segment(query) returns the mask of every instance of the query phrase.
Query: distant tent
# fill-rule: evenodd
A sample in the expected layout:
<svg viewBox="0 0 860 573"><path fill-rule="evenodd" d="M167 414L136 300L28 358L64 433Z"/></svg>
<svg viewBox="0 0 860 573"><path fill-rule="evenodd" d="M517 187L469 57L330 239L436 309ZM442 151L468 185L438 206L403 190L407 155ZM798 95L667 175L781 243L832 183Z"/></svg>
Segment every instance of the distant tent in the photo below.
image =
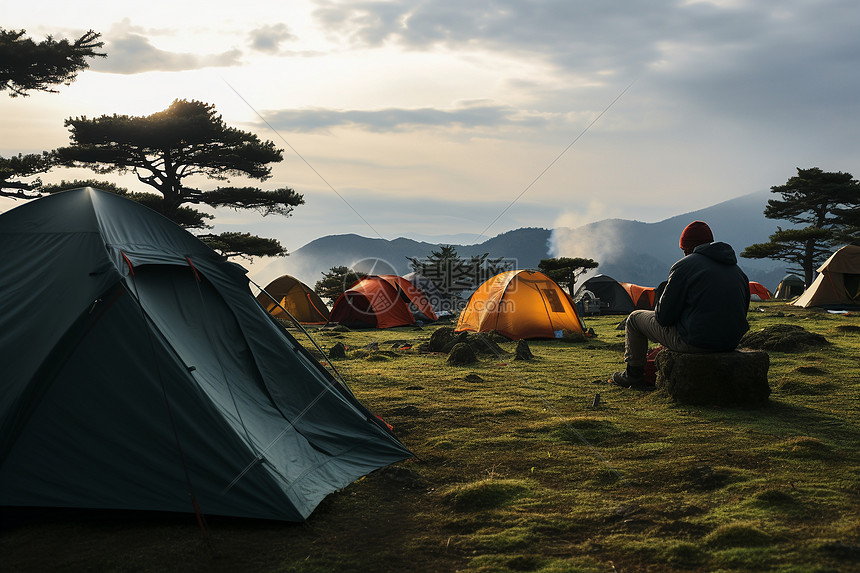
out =
<svg viewBox="0 0 860 573"><path fill-rule="evenodd" d="M329 321L355 327L388 328L413 324L419 319L432 321L438 319L427 297L422 293L409 281L397 275L371 275L359 281L340 296L332 307Z"/></svg>
<svg viewBox="0 0 860 573"><path fill-rule="evenodd" d="M628 314L636 309L633 300L627 290L617 281L608 275L598 274L585 281L580 287L577 292L585 290L591 291L601 301L601 314Z"/></svg>
<svg viewBox="0 0 860 573"><path fill-rule="evenodd" d="M642 310L653 310L655 303L656 291L656 287L644 287L630 283L620 282L619 284L625 289L633 302L636 308Z"/></svg>
<svg viewBox="0 0 860 573"><path fill-rule="evenodd" d="M472 294L466 307L461 313L455 331L459 332L468 331L483 332L496 331L510 339L554 338L562 336L564 332L583 333L584 326L569 296L553 281L541 272L522 270L504 272L486 281Z"/></svg>
<svg viewBox="0 0 860 573"><path fill-rule="evenodd" d="M793 274L788 274L780 282L774 292L773 298L778 299L790 299L801 295L805 289L805 284L802 278Z"/></svg>
<svg viewBox="0 0 860 573"><path fill-rule="evenodd" d="M757 282L753 281L749 281L749 287L752 300L756 300L765 301L771 298L770 292L764 286Z"/></svg>
<svg viewBox="0 0 860 573"><path fill-rule="evenodd" d="M0 506L149 510L299 521L307 518L326 495L381 467L412 455L403 445L256 302L242 268L227 261L179 226L139 203L93 188L80 188L31 201L0 215L0 452Z"/></svg>
<svg viewBox="0 0 860 573"><path fill-rule="evenodd" d="M819 274L807 290L796 300L792 304L799 307L821 306L835 308L846 308L860 305L860 246L848 245L839 249L826 260L818 270Z"/></svg>
<svg viewBox="0 0 860 573"><path fill-rule="evenodd" d="M403 278L411 282L421 293L425 295L433 310L437 316L441 316L440 313L450 312L450 308L446 308L446 302L442 293L437 286L432 280L425 276L415 272L412 272L402 276Z"/></svg>
<svg viewBox="0 0 860 573"><path fill-rule="evenodd" d="M314 291L304 283L289 275L283 275L268 284L256 298L274 318L288 319L290 315L303 324L325 324L329 318L329 311L326 305Z"/></svg>

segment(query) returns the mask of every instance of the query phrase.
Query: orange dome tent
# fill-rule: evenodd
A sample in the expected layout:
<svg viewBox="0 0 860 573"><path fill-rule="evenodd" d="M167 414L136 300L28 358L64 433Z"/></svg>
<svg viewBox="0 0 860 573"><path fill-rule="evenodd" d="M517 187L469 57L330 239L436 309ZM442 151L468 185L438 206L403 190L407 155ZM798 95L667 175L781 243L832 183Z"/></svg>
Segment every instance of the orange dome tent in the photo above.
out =
<svg viewBox="0 0 860 573"><path fill-rule="evenodd" d="M333 306L330 317L331 322L362 327L387 328L415 324L416 315L425 320L436 320L437 316L434 312L427 298L408 280L396 275L371 275L359 281L339 297Z"/></svg>
<svg viewBox="0 0 860 573"><path fill-rule="evenodd" d="M750 281L749 286L751 295L757 296L761 301L765 301L771 299L771 295L767 288L759 283L754 281Z"/></svg>
<svg viewBox="0 0 860 573"><path fill-rule="evenodd" d="M317 294L309 287L297 279L289 275L283 275L268 284L256 298L269 313L276 318L289 319L285 310L302 324L325 324L329 318L329 311L327 307Z"/></svg>
<svg viewBox="0 0 860 573"><path fill-rule="evenodd" d="M627 292L635 305L636 309L647 310L652 310L655 304L656 288L652 287L644 287L630 283L620 282L619 283Z"/></svg>
<svg viewBox="0 0 860 573"><path fill-rule="evenodd" d="M558 338L565 332L584 333L584 326L570 298L556 283L541 272L524 270L502 272L484 282L471 296L466 307L461 313L455 331L497 332L511 339Z"/></svg>

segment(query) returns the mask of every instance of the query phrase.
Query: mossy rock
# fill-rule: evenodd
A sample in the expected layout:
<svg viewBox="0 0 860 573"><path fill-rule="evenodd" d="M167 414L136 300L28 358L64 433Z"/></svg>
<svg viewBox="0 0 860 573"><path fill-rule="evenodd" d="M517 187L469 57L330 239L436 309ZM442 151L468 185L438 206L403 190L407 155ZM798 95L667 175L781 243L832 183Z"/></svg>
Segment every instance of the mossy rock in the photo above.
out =
<svg viewBox="0 0 860 573"><path fill-rule="evenodd" d="M429 341L425 344L420 345L420 350L424 350L430 352L448 352L445 349L448 345L455 337L454 328L452 327L440 327L432 333Z"/></svg>
<svg viewBox="0 0 860 573"><path fill-rule="evenodd" d="M465 332L455 333L453 327L442 327L434 331L428 342L419 346L420 351L450 353L455 345L463 343L469 345L475 354L486 354L498 356L506 353L496 342L501 335L491 333L481 333ZM505 341L509 340L501 337Z"/></svg>
<svg viewBox="0 0 860 573"><path fill-rule="evenodd" d="M346 358L346 346L341 342L337 342L329 351L329 358L333 359L336 358Z"/></svg>
<svg viewBox="0 0 860 573"><path fill-rule="evenodd" d="M519 340L517 343L515 353L515 360L533 360L535 357L533 353L532 353L528 344L525 340Z"/></svg>
<svg viewBox="0 0 860 573"><path fill-rule="evenodd" d="M453 346L447 358L447 363L456 366L473 364L477 361L477 357L474 351L470 345L465 343L458 343Z"/></svg>

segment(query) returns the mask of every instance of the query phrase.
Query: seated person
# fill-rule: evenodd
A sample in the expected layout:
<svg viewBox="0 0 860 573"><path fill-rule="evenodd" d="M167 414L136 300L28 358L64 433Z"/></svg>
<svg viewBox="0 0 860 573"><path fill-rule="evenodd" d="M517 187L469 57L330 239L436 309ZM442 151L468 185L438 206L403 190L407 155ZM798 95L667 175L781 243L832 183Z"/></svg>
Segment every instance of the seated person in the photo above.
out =
<svg viewBox="0 0 860 573"><path fill-rule="evenodd" d="M685 256L672 266L667 282L654 311L640 310L633 311L626 320L625 360L627 369L613 373L608 382L625 387L645 388L644 369L649 340L656 342L673 351L690 353L725 352L733 350L749 327L746 318L750 300L749 280L737 264L737 258L731 246L722 242L715 242L710 228L703 221L694 221L685 228L678 242Z"/></svg>

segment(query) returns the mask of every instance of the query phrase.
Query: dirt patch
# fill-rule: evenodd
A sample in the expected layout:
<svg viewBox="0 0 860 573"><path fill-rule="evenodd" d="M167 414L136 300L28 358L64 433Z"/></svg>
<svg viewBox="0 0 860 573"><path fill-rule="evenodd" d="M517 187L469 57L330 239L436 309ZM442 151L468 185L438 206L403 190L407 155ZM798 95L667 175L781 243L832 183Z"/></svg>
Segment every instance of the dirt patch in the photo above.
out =
<svg viewBox="0 0 860 573"><path fill-rule="evenodd" d="M748 332L741 340L739 346L743 347L768 351L789 352L802 352L814 347L821 347L830 343L820 334L810 332L799 326L786 324L776 324L755 332Z"/></svg>
<svg viewBox="0 0 860 573"><path fill-rule="evenodd" d="M841 333L860 334L860 326L856 325L839 325L834 329L838 332Z"/></svg>

